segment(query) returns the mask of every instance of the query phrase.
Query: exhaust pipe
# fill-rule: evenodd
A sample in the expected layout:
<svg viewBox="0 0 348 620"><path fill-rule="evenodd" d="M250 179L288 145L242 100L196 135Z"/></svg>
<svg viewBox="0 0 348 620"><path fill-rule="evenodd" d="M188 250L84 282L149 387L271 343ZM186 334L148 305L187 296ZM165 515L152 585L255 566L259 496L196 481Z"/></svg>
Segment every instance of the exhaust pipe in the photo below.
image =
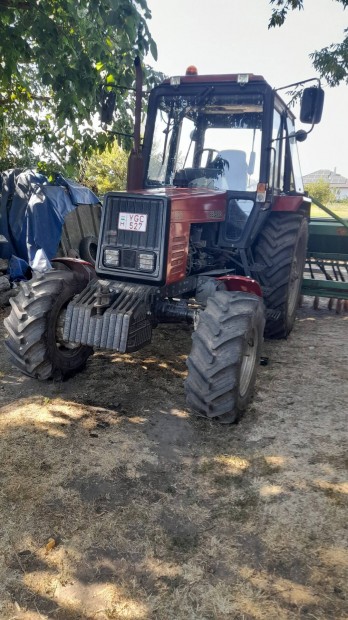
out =
<svg viewBox="0 0 348 620"><path fill-rule="evenodd" d="M141 121L142 99L143 75L140 58L137 56L134 61L136 76L136 90L135 113L134 138L134 145L128 160L127 183L127 191L131 192L137 190L142 189L143 181L143 159L140 142Z"/></svg>

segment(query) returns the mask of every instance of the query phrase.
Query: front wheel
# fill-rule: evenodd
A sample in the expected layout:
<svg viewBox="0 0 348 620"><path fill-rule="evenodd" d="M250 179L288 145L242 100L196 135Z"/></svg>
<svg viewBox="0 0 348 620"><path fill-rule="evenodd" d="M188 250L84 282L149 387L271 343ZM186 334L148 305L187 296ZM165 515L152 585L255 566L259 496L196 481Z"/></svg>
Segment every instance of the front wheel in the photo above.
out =
<svg viewBox="0 0 348 620"><path fill-rule="evenodd" d="M232 423L237 421L242 411L248 406L253 394L263 339L265 319L262 299L253 294L237 292L218 291L209 299L205 310L200 313L197 328L192 337L193 341L192 349L187 361L188 375L185 384L187 403L195 412L206 417L217 420L222 423Z"/></svg>
<svg viewBox="0 0 348 620"><path fill-rule="evenodd" d="M53 270L35 278L29 282L23 282L16 297L11 299L12 310L4 322L8 337L5 343L12 362L22 373L40 380L45 380L51 378L60 379L83 368L88 358L94 352L90 347L63 341L64 318L67 305L75 295L81 292L86 285L86 281L80 274L67 271Z"/></svg>

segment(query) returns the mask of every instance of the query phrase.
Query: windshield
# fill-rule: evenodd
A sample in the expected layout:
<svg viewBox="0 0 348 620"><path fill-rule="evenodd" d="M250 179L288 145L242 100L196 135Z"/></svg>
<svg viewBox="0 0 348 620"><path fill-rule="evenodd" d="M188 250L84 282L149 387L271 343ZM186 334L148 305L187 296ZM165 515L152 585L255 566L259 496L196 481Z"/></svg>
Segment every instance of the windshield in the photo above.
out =
<svg viewBox="0 0 348 620"><path fill-rule="evenodd" d="M235 94L216 94L213 85L194 95L172 94L158 98L156 118L147 177L147 185L156 186L174 185L180 187L194 187L203 186L215 189L228 189L238 191L255 191L259 180L263 99L261 95Z"/></svg>

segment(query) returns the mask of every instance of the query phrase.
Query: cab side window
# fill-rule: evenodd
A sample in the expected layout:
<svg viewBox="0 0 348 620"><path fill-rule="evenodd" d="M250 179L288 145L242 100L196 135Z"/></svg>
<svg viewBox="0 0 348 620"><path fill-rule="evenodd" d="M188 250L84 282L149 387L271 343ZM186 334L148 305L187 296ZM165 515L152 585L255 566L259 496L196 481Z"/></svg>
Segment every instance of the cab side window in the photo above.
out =
<svg viewBox="0 0 348 620"><path fill-rule="evenodd" d="M288 163L287 167L288 171L286 177L287 177L285 189L299 193L303 193L304 190L297 145L294 122L288 118L287 121L287 131L288 135L287 144L287 157Z"/></svg>

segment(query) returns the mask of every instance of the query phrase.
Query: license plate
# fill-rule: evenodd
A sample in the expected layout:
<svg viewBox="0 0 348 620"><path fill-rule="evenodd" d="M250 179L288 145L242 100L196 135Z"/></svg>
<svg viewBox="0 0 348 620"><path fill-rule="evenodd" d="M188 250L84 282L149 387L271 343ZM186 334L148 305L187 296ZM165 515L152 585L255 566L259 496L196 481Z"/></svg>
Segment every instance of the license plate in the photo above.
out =
<svg viewBox="0 0 348 620"><path fill-rule="evenodd" d="M145 232L147 228L147 214L127 213L121 212L119 213L118 228L119 230L123 230L141 232Z"/></svg>

